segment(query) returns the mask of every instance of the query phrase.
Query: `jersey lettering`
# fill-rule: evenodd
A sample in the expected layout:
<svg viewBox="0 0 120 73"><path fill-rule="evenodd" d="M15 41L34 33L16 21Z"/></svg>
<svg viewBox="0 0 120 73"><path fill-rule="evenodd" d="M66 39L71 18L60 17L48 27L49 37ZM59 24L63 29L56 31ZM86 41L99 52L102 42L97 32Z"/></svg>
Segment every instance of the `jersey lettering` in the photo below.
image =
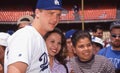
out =
<svg viewBox="0 0 120 73"><path fill-rule="evenodd" d="M47 54L44 52L39 59L40 62L42 62L44 63L40 65L41 70L39 71L43 71L48 68L48 61Z"/></svg>

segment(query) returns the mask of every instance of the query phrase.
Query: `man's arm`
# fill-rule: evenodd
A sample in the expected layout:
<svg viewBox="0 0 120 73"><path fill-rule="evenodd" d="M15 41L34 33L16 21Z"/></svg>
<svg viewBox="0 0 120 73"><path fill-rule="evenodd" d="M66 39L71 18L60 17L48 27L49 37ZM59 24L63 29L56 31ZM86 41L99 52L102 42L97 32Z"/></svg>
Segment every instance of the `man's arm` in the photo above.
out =
<svg viewBox="0 0 120 73"><path fill-rule="evenodd" d="M3 67L1 63L0 66L0 73L3 73Z"/></svg>
<svg viewBox="0 0 120 73"><path fill-rule="evenodd" d="M21 62L18 62L8 65L8 69L7 73L26 73L26 70L28 65L25 63Z"/></svg>

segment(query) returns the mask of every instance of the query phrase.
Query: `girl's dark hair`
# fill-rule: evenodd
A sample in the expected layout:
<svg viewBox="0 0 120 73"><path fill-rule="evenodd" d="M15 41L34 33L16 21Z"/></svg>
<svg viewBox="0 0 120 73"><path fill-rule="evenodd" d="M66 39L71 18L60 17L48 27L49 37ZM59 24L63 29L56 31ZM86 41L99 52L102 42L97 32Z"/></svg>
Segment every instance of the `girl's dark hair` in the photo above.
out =
<svg viewBox="0 0 120 73"><path fill-rule="evenodd" d="M68 69L66 65L66 59L65 61L66 55L64 53L64 49L67 49L65 48L66 46L66 41L65 37L63 33L59 28L55 28L54 30L49 32L45 34L44 38L45 40L53 33L58 33L60 35L62 39L61 40L61 49L57 55L55 55L55 57L57 60L57 62L58 60L60 64L64 65L64 66L66 69L67 73L68 73Z"/></svg>
<svg viewBox="0 0 120 73"><path fill-rule="evenodd" d="M82 31L78 30L77 30L73 35L71 39L72 41L73 46L75 47L77 43L79 40L79 39L88 38L92 43L91 38L91 34L90 36L89 32L85 31L80 30Z"/></svg>

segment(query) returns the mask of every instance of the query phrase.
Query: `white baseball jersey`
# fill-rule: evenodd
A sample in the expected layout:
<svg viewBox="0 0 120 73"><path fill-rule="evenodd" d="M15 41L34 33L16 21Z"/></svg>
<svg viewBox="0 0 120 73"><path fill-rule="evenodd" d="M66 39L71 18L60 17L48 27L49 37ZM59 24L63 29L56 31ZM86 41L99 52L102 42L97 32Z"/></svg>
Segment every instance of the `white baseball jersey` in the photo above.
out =
<svg viewBox="0 0 120 73"><path fill-rule="evenodd" d="M4 64L5 68L4 69L5 73L7 73L7 66L13 63L20 61L25 63L28 64L27 70L26 73L50 73L49 64L48 66L49 62L48 55L46 46L45 42L43 38L36 30L36 29L31 26L26 26L26 27L19 30L14 33L8 40L8 47L6 48L5 55L5 66Z"/></svg>

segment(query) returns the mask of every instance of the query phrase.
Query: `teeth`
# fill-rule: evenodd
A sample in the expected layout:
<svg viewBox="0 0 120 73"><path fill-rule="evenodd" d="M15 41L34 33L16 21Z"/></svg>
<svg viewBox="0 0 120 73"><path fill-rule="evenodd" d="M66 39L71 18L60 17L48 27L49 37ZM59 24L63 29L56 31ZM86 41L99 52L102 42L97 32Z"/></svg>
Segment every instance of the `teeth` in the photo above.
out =
<svg viewBox="0 0 120 73"><path fill-rule="evenodd" d="M51 50L54 52L57 52L57 50L55 49Z"/></svg>
<svg viewBox="0 0 120 73"><path fill-rule="evenodd" d="M89 55L89 53L84 53L85 55Z"/></svg>

